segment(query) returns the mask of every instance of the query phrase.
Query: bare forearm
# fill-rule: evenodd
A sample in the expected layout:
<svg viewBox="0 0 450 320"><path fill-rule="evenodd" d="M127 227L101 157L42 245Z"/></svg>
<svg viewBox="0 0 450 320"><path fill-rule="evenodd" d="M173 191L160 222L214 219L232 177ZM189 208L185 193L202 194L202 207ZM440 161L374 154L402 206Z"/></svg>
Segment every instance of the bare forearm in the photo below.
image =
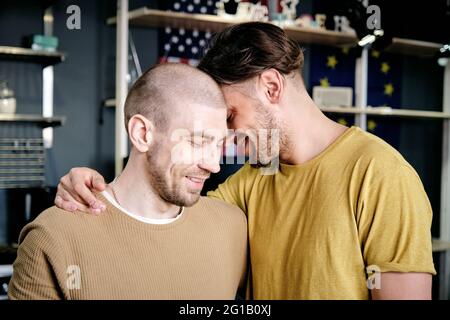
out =
<svg viewBox="0 0 450 320"><path fill-rule="evenodd" d="M431 300L432 276L433 275L425 273L400 273L389 272L381 274L380 288L371 290L371 296L373 300Z"/></svg>

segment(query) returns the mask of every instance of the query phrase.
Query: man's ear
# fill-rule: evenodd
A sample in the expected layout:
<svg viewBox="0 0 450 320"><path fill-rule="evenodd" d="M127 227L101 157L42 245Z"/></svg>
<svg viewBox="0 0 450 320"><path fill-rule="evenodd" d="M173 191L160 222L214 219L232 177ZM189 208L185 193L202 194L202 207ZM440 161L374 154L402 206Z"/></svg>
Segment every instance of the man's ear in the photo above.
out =
<svg viewBox="0 0 450 320"><path fill-rule="evenodd" d="M153 137L155 128L152 122L145 117L139 114L137 114L130 118L128 124L128 128L129 138L134 147L140 152L144 153L148 151L150 146L153 142Z"/></svg>
<svg viewBox="0 0 450 320"><path fill-rule="evenodd" d="M284 89L284 78L281 73L276 70L272 68L265 71L260 74L259 79L259 85L261 86L267 100L272 103L278 103L281 99Z"/></svg>

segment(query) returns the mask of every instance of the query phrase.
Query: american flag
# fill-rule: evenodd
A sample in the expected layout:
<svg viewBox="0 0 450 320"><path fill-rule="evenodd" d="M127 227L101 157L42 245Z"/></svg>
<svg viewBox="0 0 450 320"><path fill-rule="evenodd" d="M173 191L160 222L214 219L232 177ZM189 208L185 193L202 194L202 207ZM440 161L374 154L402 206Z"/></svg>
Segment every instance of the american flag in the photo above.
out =
<svg viewBox="0 0 450 320"><path fill-rule="evenodd" d="M178 29L167 27L160 32L160 63L171 62L179 62L191 65L196 66L203 55L206 45L212 36L212 32L207 30L203 31L199 30L188 30L181 28ZM163 9L178 12L209 14L216 14L216 4L217 0L174 0L165 2L166 7Z"/></svg>
<svg viewBox="0 0 450 320"><path fill-rule="evenodd" d="M309 67L310 72L309 76L311 87L315 86L330 87L335 86L352 87L355 91L355 64L356 60L361 54L359 48L348 48L341 49L330 47L313 45L309 49ZM401 61L399 61L399 57L392 54L371 49L369 53L368 70L368 86L367 99L368 105L377 107L382 106L394 108L401 106ZM387 119L369 116L367 119L367 130L383 139L396 148L399 148L400 138L400 127L397 122ZM329 114L328 116L343 125L350 126L354 124L354 116L350 115Z"/></svg>
<svg viewBox="0 0 450 320"><path fill-rule="evenodd" d="M183 63L196 66L204 54L205 48L212 36L212 32L207 30L190 30L166 27L161 30L159 40L159 51L160 63L171 62ZM171 0L162 2L160 9L166 10L196 14L208 14L215 15L217 11L216 3L220 1L217 0ZM259 2L263 5L267 5L267 1L243 0L229 0L224 3L226 12L229 13L227 9L232 7L236 11L237 2L250 2L255 3ZM278 0L275 2L279 4Z"/></svg>

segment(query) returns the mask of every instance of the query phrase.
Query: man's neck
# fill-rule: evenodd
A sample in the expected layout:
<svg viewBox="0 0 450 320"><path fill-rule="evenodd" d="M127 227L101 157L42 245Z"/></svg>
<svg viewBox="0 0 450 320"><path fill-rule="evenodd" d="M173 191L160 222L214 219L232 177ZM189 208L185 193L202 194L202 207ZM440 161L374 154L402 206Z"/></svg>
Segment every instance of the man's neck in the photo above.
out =
<svg viewBox="0 0 450 320"><path fill-rule="evenodd" d="M287 111L288 113L286 119L288 146L288 150L280 152L280 158L281 162L289 164L303 164L315 158L325 150L338 138L345 132L348 128L333 121L326 117L319 109L305 91L296 95L291 101L295 101L295 104L291 104Z"/></svg>
<svg viewBox="0 0 450 320"><path fill-rule="evenodd" d="M145 168L134 159L130 155L130 160L121 175L113 182L108 185L106 191L115 198L116 201L121 207L134 214L145 218L156 219L169 219L174 218L180 213L180 207L167 202L158 196L148 180L147 176L144 172Z"/></svg>

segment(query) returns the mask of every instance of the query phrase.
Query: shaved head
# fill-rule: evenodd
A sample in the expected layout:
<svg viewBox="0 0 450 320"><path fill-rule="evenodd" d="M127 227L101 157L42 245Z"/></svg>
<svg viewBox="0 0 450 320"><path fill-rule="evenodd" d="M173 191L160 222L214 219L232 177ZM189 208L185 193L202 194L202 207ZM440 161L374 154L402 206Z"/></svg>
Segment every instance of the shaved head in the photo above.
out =
<svg viewBox="0 0 450 320"><path fill-rule="evenodd" d="M189 112L189 106L195 104L205 104L214 108L227 108L219 86L210 76L196 68L182 64L169 63L158 65L150 69L141 76L135 83L129 91L125 104L125 126L128 127L129 120L136 114L141 114L153 122L154 126L160 130L166 130L169 126L171 117L182 112Z"/></svg>
<svg viewBox="0 0 450 320"><path fill-rule="evenodd" d="M199 200L204 181L213 173L220 171L220 154L227 130L226 122L227 110L223 94L217 83L208 75L198 69L182 64L161 64L144 73L135 83L129 92L125 104L125 120L129 136L133 146L130 153L130 164L126 169L139 171L137 175L145 174L151 188L163 201L180 206L191 206Z"/></svg>

